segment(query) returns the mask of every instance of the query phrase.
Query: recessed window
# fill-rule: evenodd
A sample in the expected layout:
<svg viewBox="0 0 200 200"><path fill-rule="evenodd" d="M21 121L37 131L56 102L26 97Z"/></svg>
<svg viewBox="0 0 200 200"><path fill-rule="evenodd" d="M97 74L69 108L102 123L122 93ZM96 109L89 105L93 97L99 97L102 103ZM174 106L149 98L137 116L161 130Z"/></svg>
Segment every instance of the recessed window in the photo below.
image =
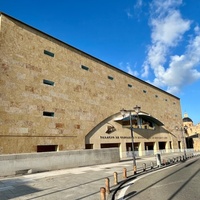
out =
<svg viewBox="0 0 200 200"><path fill-rule="evenodd" d="M44 50L44 54L48 55L49 56L54 57L54 53L50 52L51 51Z"/></svg>
<svg viewBox="0 0 200 200"><path fill-rule="evenodd" d="M127 86L131 88L133 86L131 84L127 84L129 85Z"/></svg>
<svg viewBox="0 0 200 200"><path fill-rule="evenodd" d="M44 111L43 114L43 116L54 117L54 112L52 112Z"/></svg>
<svg viewBox="0 0 200 200"><path fill-rule="evenodd" d="M89 70L89 67L82 65L81 64L81 68L87 71Z"/></svg>
<svg viewBox="0 0 200 200"><path fill-rule="evenodd" d="M143 93L147 93L147 91L145 90L143 90Z"/></svg>
<svg viewBox="0 0 200 200"><path fill-rule="evenodd" d="M108 76L108 79L113 80L114 78L112 76Z"/></svg>
<svg viewBox="0 0 200 200"><path fill-rule="evenodd" d="M54 82L49 80L43 79L43 83L51 86L54 86Z"/></svg>
<svg viewBox="0 0 200 200"><path fill-rule="evenodd" d="M158 98L158 95L155 95L156 98Z"/></svg>
<svg viewBox="0 0 200 200"><path fill-rule="evenodd" d="M167 101L167 99L164 100Z"/></svg>
<svg viewBox="0 0 200 200"><path fill-rule="evenodd" d="M44 152L57 151L58 149L58 145L37 145L37 152Z"/></svg>

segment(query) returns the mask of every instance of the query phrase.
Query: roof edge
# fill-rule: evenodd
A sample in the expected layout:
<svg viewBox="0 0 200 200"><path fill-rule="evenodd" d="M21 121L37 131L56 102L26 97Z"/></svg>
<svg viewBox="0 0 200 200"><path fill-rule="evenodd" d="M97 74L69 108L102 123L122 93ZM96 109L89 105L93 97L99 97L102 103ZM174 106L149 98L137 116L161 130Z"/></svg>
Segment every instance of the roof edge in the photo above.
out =
<svg viewBox="0 0 200 200"><path fill-rule="evenodd" d="M135 79L138 81L148 85L151 87L152 87L158 90L175 98L179 100L180 100L180 98L159 88L151 84L136 77L116 67L104 61L100 60L100 59L89 54L73 46L69 45L69 44L62 41L46 33L23 22L5 13L0 11L0 15L5 15L7 17L11 18L11 19L16 21L20 23L45 35L57 41L62 43L79 52L86 55L86 56L90 57L95 60L97 60L97 61L102 63L108 67L109 67L123 74L125 74L125 75Z"/></svg>

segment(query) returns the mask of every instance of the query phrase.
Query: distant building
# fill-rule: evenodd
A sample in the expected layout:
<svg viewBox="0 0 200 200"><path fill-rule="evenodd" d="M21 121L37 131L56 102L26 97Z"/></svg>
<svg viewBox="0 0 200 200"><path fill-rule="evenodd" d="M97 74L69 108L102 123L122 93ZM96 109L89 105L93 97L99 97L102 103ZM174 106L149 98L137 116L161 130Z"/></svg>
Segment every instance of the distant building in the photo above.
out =
<svg viewBox="0 0 200 200"><path fill-rule="evenodd" d="M196 151L200 151L200 123L199 123L196 125L194 125L192 119L189 118L187 113L185 113L184 116L183 120L184 132L184 136L186 140L186 143L187 149L191 149L191 148L195 150Z"/></svg>
<svg viewBox="0 0 200 200"><path fill-rule="evenodd" d="M0 154L71 150L78 149L95 149L115 147L119 148L121 156L132 150L132 139L130 133L130 122L133 124L134 136L134 148L137 154L142 155L159 151L170 151L183 148L182 137L179 131L174 128L182 126L182 119L180 102L179 98L114 67L107 63L65 43L26 24L3 13L0 13L0 88ZM128 114L122 116L120 112L121 108L130 109L137 105L141 106L141 112L137 113L131 112L132 121Z"/></svg>

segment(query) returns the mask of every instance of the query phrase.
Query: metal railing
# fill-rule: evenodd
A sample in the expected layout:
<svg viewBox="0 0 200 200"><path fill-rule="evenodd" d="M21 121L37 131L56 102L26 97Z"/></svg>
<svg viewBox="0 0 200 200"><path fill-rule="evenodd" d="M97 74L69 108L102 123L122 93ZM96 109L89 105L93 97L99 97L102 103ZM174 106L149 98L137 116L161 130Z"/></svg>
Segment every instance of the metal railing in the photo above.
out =
<svg viewBox="0 0 200 200"><path fill-rule="evenodd" d="M152 156L158 154L165 154L176 153L180 153L184 152L184 149L166 149L168 150L162 149L164 150L154 150L138 151L134 151L134 154L136 158L139 157L148 156ZM133 154L132 155L132 151L125 151L127 152L122 152L120 156L121 159L131 159ZM190 153L195 152L193 148L189 148L191 149L185 149L186 153Z"/></svg>

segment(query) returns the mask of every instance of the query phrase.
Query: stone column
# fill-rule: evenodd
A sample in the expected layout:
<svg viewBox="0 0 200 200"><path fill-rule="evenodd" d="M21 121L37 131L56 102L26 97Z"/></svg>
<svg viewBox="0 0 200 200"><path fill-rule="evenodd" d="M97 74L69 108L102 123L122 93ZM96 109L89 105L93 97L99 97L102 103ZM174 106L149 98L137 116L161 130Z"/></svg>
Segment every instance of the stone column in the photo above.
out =
<svg viewBox="0 0 200 200"><path fill-rule="evenodd" d="M120 142L120 149L119 147L120 155L121 160L122 158L126 158L127 157L126 152L127 151L126 148L126 144L125 140L120 140L121 144Z"/></svg>
<svg viewBox="0 0 200 200"><path fill-rule="evenodd" d="M145 155L145 147L144 142L140 142L139 145L139 156L141 156Z"/></svg>

